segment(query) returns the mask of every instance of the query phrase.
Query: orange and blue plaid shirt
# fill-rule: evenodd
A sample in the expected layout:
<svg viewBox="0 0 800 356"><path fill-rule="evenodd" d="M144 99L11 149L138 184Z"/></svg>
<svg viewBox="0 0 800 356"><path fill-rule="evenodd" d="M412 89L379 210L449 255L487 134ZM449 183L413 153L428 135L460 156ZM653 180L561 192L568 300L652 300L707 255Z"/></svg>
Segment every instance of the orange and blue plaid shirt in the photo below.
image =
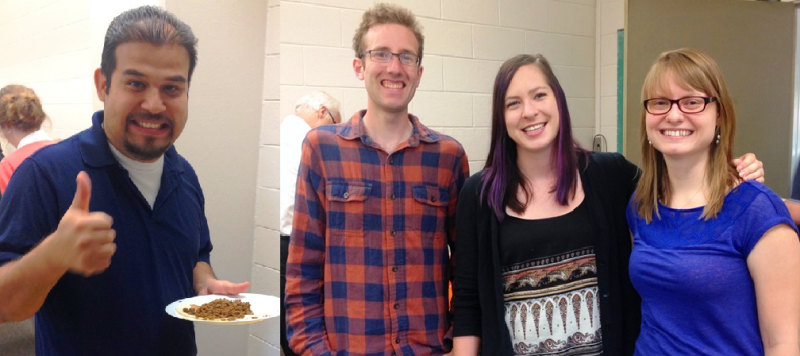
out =
<svg viewBox="0 0 800 356"><path fill-rule="evenodd" d="M390 155L379 148L366 133L362 120L365 110L355 114L347 123L323 126L311 131L304 140L297 184L295 210L286 273L285 301L288 339L291 347L303 355L440 355L450 351L451 339L451 317L447 295L451 269L448 246L454 244L455 218L457 197L469 172L467 157L461 145L453 139L424 127L412 114L413 134Z"/></svg>

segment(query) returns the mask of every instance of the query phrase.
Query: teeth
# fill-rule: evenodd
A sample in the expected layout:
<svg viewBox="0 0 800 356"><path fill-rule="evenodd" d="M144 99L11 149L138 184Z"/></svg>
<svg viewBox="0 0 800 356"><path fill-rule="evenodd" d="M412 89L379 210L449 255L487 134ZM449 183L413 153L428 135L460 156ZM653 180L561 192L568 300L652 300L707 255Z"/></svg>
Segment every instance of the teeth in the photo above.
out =
<svg viewBox="0 0 800 356"><path fill-rule="evenodd" d="M403 85L402 83L395 83L397 84L385 82L384 85L386 87L392 89L400 89L404 86Z"/></svg>
<svg viewBox="0 0 800 356"><path fill-rule="evenodd" d="M523 129L524 132L531 132L537 130L541 128L545 125L544 123L540 123Z"/></svg>
<svg viewBox="0 0 800 356"><path fill-rule="evenodd" d="M693 131L685 130L664 130L664 134L667 136L676 137L680 137L689 136L692 132Z"/></svg>
<svg viewBox="0 0 800 356"><path fill-rule="evenodd" d="M157 129L161 127L161 124L154 124L142 122L137 122L138 126L151 129Z"/></svg>

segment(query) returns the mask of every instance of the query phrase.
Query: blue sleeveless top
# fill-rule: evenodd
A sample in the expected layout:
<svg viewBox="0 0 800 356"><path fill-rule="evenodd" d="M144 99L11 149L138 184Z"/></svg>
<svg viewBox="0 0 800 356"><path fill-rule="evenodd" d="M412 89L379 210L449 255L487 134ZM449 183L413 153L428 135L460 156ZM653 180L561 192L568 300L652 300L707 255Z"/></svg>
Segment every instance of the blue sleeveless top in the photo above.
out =
<svg viewBox="0 0 800 356"><path fill-rule="evenodd" d="M783 201L774 193L761 183L748 181L741 184L726 195L722 209L716 218L705 221L700 218L703 208L675 209L659 204L660 220L655 215L649 225L636 213L633 201L628 202L627 218L634 240L629 272L633 285L642 297L642 327L636 346L635 355L764 355L758 321L754 285L749 272L746 259L764 233L776 225L785 224L797 230Z"/></svg>

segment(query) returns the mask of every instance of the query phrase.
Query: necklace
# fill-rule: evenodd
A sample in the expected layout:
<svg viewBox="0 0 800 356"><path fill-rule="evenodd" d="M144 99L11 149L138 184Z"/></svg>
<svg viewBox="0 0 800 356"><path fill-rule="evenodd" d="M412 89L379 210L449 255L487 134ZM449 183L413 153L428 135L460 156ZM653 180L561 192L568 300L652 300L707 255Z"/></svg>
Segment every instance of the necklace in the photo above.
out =
<svg viewBox="0 0 800 356"><path fill-rule="evenodd" d="M685 209L689 208L691 203L697 195L697 194L703 190L703 189L702 185L690 198L689 200L680 207L676 206L675 208L678 209Z"/></svg>

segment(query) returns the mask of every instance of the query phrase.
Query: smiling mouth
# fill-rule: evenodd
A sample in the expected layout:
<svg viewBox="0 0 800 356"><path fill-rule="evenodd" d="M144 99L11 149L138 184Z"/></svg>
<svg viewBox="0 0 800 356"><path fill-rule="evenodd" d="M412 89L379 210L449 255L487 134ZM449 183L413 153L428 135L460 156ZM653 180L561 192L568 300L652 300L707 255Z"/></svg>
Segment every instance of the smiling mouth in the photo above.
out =
<svg viewBox="0 0 800 356"><path fill-rule="evenodd" d="M544 127L545 125L545 123L541 123L539 124L533 125L525 128L521 131L528 133L528 132L532 132L540 129Z"/></svg>
<svg viewBox="0 0 800 356"><path fill-rule="evenodd" d="M401 89L405 87L405 84L401 82L392 82L384 80L384 81L381 82L382 86L391 89Z"/></svg>
<svg viewBox="0 0 800 356"><path fill-rule="evenodd" d="M662 130L661 133L666 136L673 137L683 137L691 135L694 131L686 130Z"/></svg>
<svg viewBox="0 0 800 356"><path fill-rule="evenodd" d="M139 122L134 120L133 123L137 126L149 129L157 129L166 128L168 125L165 123L158 124L156 123Z"/></svg>

